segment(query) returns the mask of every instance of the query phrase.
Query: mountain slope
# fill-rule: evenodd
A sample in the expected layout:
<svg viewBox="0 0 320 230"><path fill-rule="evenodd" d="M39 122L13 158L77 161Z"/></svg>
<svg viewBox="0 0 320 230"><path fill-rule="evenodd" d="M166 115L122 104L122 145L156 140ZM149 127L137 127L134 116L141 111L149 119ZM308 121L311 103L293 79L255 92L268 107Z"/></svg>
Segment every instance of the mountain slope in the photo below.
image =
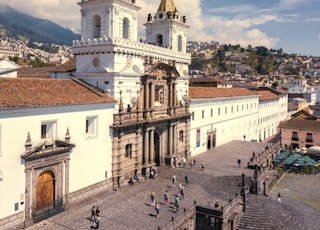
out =
<svg viewBox="0 0 320 230"><path fill-rule="evenodd" d="M0 5L0 36L4 36L22 40L35 42L50 43L71 45L72 40L80 38L78 34L74 34L70 29L66 29L51 21L37 18L31 16L20 12L8 6Z"/></svg>

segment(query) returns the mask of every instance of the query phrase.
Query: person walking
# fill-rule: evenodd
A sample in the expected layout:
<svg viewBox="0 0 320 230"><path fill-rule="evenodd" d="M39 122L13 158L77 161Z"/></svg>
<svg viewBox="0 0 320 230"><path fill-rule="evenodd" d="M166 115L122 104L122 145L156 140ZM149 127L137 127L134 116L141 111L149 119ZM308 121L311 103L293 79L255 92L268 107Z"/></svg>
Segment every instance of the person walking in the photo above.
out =
<svg viewBox="0 0 320 230"><path fill-rule="evenodd" d="M241 166L241 160L239 159L237 160L238 164L238 168L242 167Z"/></svg>
<svg viewBox="0 0 320 230"><path fill-rule="evenodd" d="M97 205L95 212L95 216L98 217L100 216L100 210L98 206Z"/></svg>
<svg viewBox="0 0 320 230"><path fill-rule="evenodd" d="M158 200L155 204L156 216L157 217L158 217L160 210L160 206Z"/></svg>
<svg viewBox="0 0 320 230"><path fill-rule="evenodd" d="M91 210L91 220L94 220L96 216L96 206L93 206Z"/></svg>
<svg viewBox="0 0 320 230"><path fill-rule="evenodd" d="M95 219L96 224L96 228L94 229L99 229L100 216L97 216Z"/></svg>
<svg viewBox="0 0 320 230"><path fill-rule="evenodd" d="M186 158L184 156L182 159L183 168L185 168L186 162Z"/></svg>
<svg viewBox="0 0 320 230"><path fill-rule="evenodd" d="M165 205L168 205L169 203L169 196L167 191L165 191L164 196Z"/></svg>
<svg viewBox="0 0 320 230"><path fill-rule="evenodd" d="M176 177L177 176L173 175L172 180L172 188L175 188L176 181Z"/></svg>
<svg viewBox="0 0 320 230"><path fill-rule="evenodd" d="M179 210L180 203L179 198L178 196L175 196L175 212L177 213Z"/></svg>
<svg viewBox="0 0 320 230"><path fill-rule="evenodd" d="M193 166L197 165L196 164L196 159L194 157L193 162Z"/></svg>
<svg viewBox="0 0 320 230"><path fill-rule="evenodd" d="M180 188L180 200L183 200L184 198L184 187L180 184L181 185Z"/></svg>
<svg viewBox="0 0 320 230"><path fill-rule="evenodd" d="M200 171L203 171L204 173L204 167L205 163L203 162L201 162L201 167Z"/></svg>
<svg viewBox="0 0 320 230"><path fill-rule="evenodd" d="M188 174L186 172L185 177L185 183L188 184Z"/></svg>
<svg viewBox="0 0 320 230"><path fill-rule="evenodd" d="M151 192L151 206L155 206L155 193L153 192Z"/></svg>
<svg viewBox="0 0 320 230"><path fill-rule="evenodd" d="M280 193L278 193L278 200L277 198L278 203L281 203L282 202L281 198L282 198Z"/></svg>

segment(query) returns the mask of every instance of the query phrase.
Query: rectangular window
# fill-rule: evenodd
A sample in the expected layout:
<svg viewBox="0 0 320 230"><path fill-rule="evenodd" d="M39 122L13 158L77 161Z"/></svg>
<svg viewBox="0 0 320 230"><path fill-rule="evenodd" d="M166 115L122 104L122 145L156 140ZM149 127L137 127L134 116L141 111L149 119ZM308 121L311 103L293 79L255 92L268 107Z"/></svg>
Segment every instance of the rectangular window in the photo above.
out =
<svg viewBox="0 0 320 230"><path fill-rule="evenodd" d="M56 121L46 121L41 123L41 139L53 138L56 137Z"/></svg>
<svg viewBox="0 0 320 230"><path fill-rule="evenodd" d="M312 133L307 133L306 136L306 142L313 142Z"/></svg>
<svg viewBox="0 0 320 230"><path fill-rule="evenodd" d="M85 130L86 135L89 136L96 136L97 134L97 117L95 116L91 116L93 117L86 117Z"/></svg>
<svg viewBox="0 0 320 230"><path fill-rule="evenodd" d="M218 115L220 115L220 108L218 108Z"/></svg>
<svg viewBox="0 0 320 230"><path fill-rule="evenodd" d="M202 118L204 118L204 110L202 110Z"/></svg>
<svg viewBox="0 0 320 230"><path fill-rule="evenodd" d="M213 117L213 109L211 109L211 117Z"/></svg>
<svg viewBox="0 0 320 230"><path fill-rule="evenodd" d="M231 113L233 113L233 106L231 106Z"/></svg>
<svg viewBox="0 0 320 230"><path fill-rule="evenodd" d="M179 133L179 141L183 142L184 138L184 136L183 138L184 133L185 132L181 131Z"/></svg>
<svg viewBox="0 0 320 230"><path fill-rule="evenodd" d="M132 158L132 144L127 144L125 149L126 153L125 151L125 157L127 157L128 159L128 157Z"/></svg>
<svg viewBox="0 0 320 230"><path fill-rule="evenodd" d="M298 133L296 132L292 132L292 140L294 141L298 141L299 140L298 137Z"/></svg>
<svg viewBox="0 0 320 230"><path fill-rule="evenodd" d="M195 112L193 110L192 115L192 120L196 119L195 118Z"/></svg>
<svg viewBox="0 0 320 230"><path fill-rule="evenodd" d="M227 107L225 107L225 114L227 114Z"/></svg>

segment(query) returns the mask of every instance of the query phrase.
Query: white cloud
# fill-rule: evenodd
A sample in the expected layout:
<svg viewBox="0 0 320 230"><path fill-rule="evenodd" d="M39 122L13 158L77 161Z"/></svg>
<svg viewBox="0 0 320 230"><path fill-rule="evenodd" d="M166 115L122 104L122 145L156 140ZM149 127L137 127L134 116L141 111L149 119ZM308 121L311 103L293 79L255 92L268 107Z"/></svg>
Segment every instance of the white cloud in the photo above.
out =
<svg viewBox="0 0 320 230"><path fill-rule="evenodd" d="M253 45L257 44L272 47L277 43L278 39L270 37L265 33L253 27L259 25L272 21L281 20L276 16L267 14L249 18L244 17L228 19L220 17L204 17L201 8L201 0L194 0L186 2L185 0L174 0L176 6L181 15L186 15L187 23L190 27L188 34L188 40L199 41L207 41L214 40L223 43ZM48 19L66 28L69 28L76 32L80 33L80 8L77 4L77 0L48 0L44 1L32 0L27 1L15 0L10 0L7 4L16 9L36 17ZM137 0L137 4L141 7L138 20L139 26L139 36L145 37L145 29L143 25L146 22L148 13L156 13L161 0ZM253 11L255 6L243 5L243 6L229 8L229 7L224 8L225 11L241 12L249 9ZM218 9L223 10L223 8Z"/></svg>

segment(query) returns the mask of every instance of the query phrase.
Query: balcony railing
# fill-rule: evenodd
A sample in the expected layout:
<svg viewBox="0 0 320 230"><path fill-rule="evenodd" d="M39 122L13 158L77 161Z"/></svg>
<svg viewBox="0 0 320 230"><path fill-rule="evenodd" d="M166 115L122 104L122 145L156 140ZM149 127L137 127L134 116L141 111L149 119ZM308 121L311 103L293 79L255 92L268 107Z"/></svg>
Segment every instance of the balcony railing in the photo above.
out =
<svg viewBox="0 0 320 230"><path fill-rule="evenodd" d="M299 141L299 138L297 137L292 137L292 139L290 140L295 141Z"/></svg>

